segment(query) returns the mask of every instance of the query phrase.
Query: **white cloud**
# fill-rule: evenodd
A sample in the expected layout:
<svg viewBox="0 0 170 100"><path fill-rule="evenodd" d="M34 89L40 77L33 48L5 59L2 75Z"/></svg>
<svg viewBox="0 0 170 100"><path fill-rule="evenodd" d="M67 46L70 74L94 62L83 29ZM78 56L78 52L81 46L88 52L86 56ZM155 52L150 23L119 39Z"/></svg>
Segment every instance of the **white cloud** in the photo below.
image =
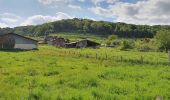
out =
<svg viewBox="0 0 170 100"><path fill-rule="evenodd" d="M0 14L0 26L1 28L8 27L24 26L29 25L34 25L41 24L54 21L65 19L69 19L74 18L65 13L59 12L54 16L49 16L37 15L31 16L25 19L25 20L19 16L18 16L14 14L8 13Z"/></svg>
<svg viewBox="0 0 170 100"><path fill-rule="evenodd" d="M82 10L82 8L81 7L76 5L70 5L72 4L68 5L68 7L73 8L71 9Z"/></svg>
<svg viewBox="0 0 170 100"><path fill-rule="evenodd" d="M14 23L18 22L18 19L6 18L1 18L1 21L8 23Z"/></svg>
<svg viewBox="0 0 170 100"><path fill-rule="evenodd" d="M90 0L96 5L100 5L100 3L105 2L109 4L112 4L118 2L120 0Z"/></svg>
<svg viewBox="0 0 170 100"><path fill-rule="evenodd" d="M60 12L56 13L56 16L50 16L36 15L28 17L23 23L20 24L24 26L28 25L32 25L43 24L43 23L55 21L63 19L71 19L72 17L67 14Z"/></svg>
<svg viewBox="0 0 170 100"><path fill-rule="evenodd" d="M72 1L73 0L38 0L39 2L45 5L58 4L66 4Z"/></svg>
<svg viewBox="0 0 170 100"><path fill-rule="evenodd" d="M168 0L146 0L142 1L139 1L135 3L132 3L118 2L109 6L108 8L94 7L90 9L93 12L98 15L104 16L107 17L112 17L116 16L117 17L116 21L119 22L124 22L136 24L151 24L149 25L158 24L170 24L170 1Z"/></svg>
<svg viewBox="0 0 170 100"><path fill-rule="evenodd" d="M13 27L17 25L20 21L21 20L23 19L21 17L11 13L2 13L4 14L0 14L0 27Z"/></svg>
<svg viewBox="0 0 170 100"><path fill-rule="evenodd" d="M57 0L38 0L39 2L45 5L48 5L56 1Z"/></svg>
<svg viewBox="0 0 170 100"><path fill-rule="evenodd" d="M0 28L4 28L9 26L8 25L4 23L1 23L0 21Z"/></svg>

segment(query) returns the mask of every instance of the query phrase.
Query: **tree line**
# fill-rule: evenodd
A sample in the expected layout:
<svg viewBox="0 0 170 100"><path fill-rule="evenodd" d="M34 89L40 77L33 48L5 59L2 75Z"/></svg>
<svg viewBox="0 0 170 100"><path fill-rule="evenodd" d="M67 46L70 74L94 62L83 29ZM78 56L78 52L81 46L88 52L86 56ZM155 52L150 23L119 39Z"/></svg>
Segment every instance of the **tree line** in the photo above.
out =
<svg viewBox="0 0 170 100"><path fill-rule="evenodd" d="M30 36L42 36L48 33L68 32L74 32L78 34L85 33L95 34L104 35L109 35L114 34L118 36L119 37L138 38L150 38L154 37L157 32L158 31L163 29L170 30L170 26L166 25L157 25L153 26L145 25L138 25L122 23L121 22L115 23L103 21L95 21L87 19L83 19L73 18L75 19L70 19L57 21L43 24L41 25L37 25L23 26L12 28L0 28L0 34L12 32L14 32L18 34Z"/></svg>

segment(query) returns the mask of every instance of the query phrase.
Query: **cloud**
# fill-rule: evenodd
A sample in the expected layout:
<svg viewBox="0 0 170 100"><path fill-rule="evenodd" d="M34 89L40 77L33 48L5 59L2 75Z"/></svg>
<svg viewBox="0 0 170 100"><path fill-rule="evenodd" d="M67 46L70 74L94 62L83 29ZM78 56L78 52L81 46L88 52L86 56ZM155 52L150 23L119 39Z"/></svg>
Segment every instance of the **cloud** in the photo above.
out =
<svg viewBox="0 0 170 100"><path fill-rule="evenodd" d="M120 0L92 0L90 1L96 5L100 5L100 3L104 2L110 4L112 4L118 2Z"/></svg>
<svg viewBox="0 0 170 100"><path fill-rule="evenodd" d="M38 0L39 2L45 5L58 4L67 4L73 0Z"/></svg>
<svg viewBox="0 0 170 100"><path fill-rule="evenodd" d="M9 26L8 25L4 23L1 23L0 21L0 28L4 28Z"/></svg>
<svg viewBox="0 0 170 100"><path fill-rule="evenodd" d="M0 14L0 27L13 27L17 25L20 21L21 20L23 19L21 17L11 13L2 13L4 14Z"/></svg>
<svg viewBox="0 0 170 100"><path fill-rule="evenodd" d="M76 5L70 5L72 4L68 5L68 7L73 8L71 9L82 10L82 8L81 7Z"/></svg>
<svg viewBox="0 0 170 100"><path fill-rule="evenodd" d="M72 17L67 14L60 12L56 13L56 16L50 16L36 15L28 17L23 23L20 24L23 26L30 25L34 25L41 24L54 21L65 19L71 19Z"/></svg>
<svg viewBox="0 0 170 100"><path fill-rule="evenodd" d="M95 18L87 16L84 16L83 19L89 19L95 21L97 21Z"/></svg>
<svg viewBox="0 0 170 100"><path fill-rule="evenodd" d="M1 28L8 27L24 26L29 25L36 25L45 23L64 19L70 19L74 17L72 17L67 14L62 12L57 12L55 16L51 16L37 15L31 16L25 19L21 18L21 17L14 14L8 13L0 14L0 26Z"/></svg>
<svg viewBox="0 0 170 100"><path fill-rule="evenodd" d="M139 1L135 3L132 3L118 2L112 5L108 5L110 6L108 8L104 8L100 7L99 6L90 8L91 11L96 14L101 16L110 17L116 16L116 20L114 21L120 22L124 22L136 24L148 24L152 25L159 24L170 24L170 5L170 1L168 0L146 0L142 1Z"/></svg>

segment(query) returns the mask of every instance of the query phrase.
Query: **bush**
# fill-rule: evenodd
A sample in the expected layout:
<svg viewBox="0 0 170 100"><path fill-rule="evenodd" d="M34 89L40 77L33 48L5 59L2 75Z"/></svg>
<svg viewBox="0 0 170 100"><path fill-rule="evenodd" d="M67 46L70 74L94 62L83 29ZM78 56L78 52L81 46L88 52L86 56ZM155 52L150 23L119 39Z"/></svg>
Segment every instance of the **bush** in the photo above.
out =
<svg viewBox="0 0 170 100"><path fill-rule="evenodd" d="M110 35L107 40L106 43L107 46L109 46L113 45L113 43L117 38L117 36L115 35Z"/></svg>
<svg viewBox="0 0 170 100"><path fill-rule="evenodd" d="M140 46L136 48L140 51L142 51L147 52L151 50L152 50L150 46L147 44L142 44L144 45L140 45Z"/></svg>
<svg viewBox="0 0 170 100"><path fill-rule="evenodd" d="M122 43L121 50L133 49L134 47L134 41L123 40Z"/></svg>
<svg viewBox="0 0 170 100"><path fill-rule="evenodd" d="M112 42L112 45L117 46L121 45L121 41L120 40L116 40Z"/></svg>
<svg viewBox="0 0 170 100"><path fill-rule="evenodd" d="M117 36L115 35L110 35L108 38L108 40L113 40L117 39Z"/></svg>
<svg viewBox="0 0 170 100"><path fill-rule="evenodd" d="M166 30L160 30L156 35L155 37L158 43L158 48L161 50L165 50L166 51L170 50L170 31Z"/></svg>
<svg viewBox="0 0 170 100"><path fill-rule="evenodd" d="M145 38L147 39L143 39L139 41L135 42L136 49L139 51L144 51L145 52L152 51L156 51L157 50L156 43L154 39L149 39Z"/></svg>

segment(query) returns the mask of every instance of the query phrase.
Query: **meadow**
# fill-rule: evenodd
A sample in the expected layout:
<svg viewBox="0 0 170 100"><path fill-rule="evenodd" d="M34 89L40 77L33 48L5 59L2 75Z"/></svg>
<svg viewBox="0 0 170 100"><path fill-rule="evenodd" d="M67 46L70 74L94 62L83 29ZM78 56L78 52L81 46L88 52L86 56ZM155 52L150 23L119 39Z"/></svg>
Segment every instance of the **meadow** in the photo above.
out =
<svg viewBox="0 0 170 100"><path fill-rule="evenodd" d="M92 49L88 48L84 49L74 49L56 48L51 46L45 45L40 45L39 50L25 51L0 51L0 100L155 100L156 96L160 96L166 100L170 100L170 65L166 62L168 62L167 53L148 52L121 51L117 49L108 48Z"/></svg>

